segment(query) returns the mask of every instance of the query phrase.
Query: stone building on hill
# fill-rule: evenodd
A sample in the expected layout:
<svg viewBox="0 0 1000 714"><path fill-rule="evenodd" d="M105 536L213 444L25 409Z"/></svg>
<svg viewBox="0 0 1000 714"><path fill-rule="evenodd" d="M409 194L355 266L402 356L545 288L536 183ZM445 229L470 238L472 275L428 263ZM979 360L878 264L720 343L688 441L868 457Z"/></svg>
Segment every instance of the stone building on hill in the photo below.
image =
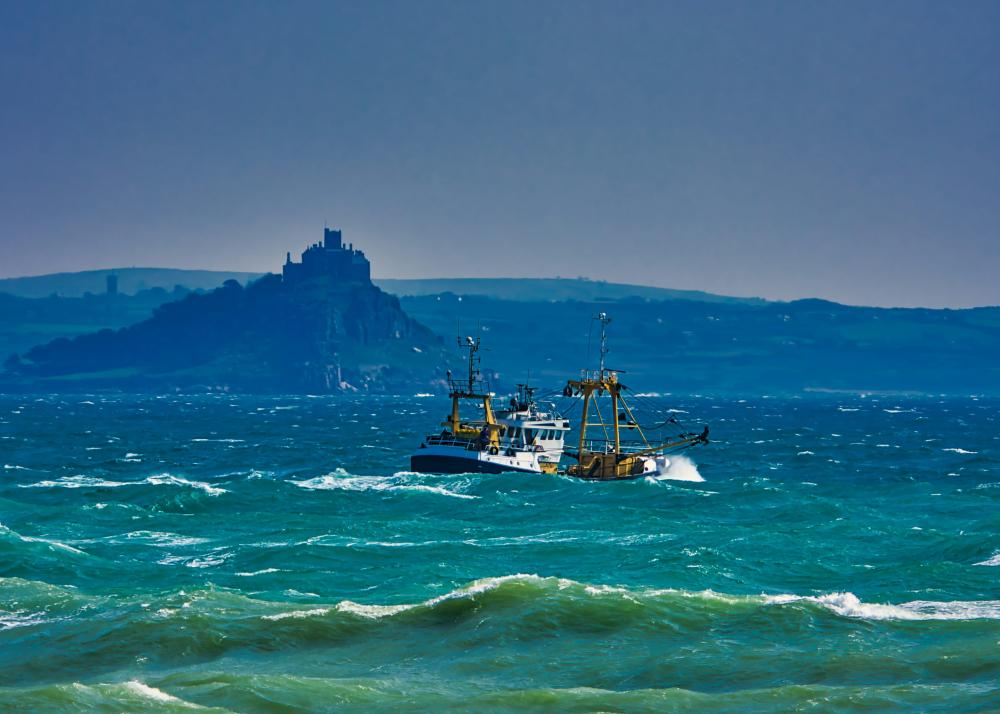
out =
<svg viewBox="0 0 1000 714"><path fill-rule="evenodd" d="M325 228L323 242L310 245L301 255L301 263L292 262L290 251L283 267L283 280L290 285L314 278L329 277L339 282L350 283L370 283L370 263L361 250L353 248L353 244L349 244L345 247L342 241L342 231Z"/></svg>

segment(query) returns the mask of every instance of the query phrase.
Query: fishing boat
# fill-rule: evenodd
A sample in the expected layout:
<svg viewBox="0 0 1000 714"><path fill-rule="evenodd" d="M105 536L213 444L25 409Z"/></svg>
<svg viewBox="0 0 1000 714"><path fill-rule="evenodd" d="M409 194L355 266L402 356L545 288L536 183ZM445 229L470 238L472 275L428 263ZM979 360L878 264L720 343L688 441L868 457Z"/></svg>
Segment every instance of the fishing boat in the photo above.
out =
<svg viewBox="0 0 1000 714"><path fill-rule="evenodd" d="M598 370L582 370L578 378L568 380L563 393L565 397L578 397L582 402L578 441L575 449L567 448L563 454L574 462L565 471L565 475L586 480L601 481L627 480L665 475L670 466L671 454L708 441L709 430L707 426L700 432L684 432L657 443L652 443L636 418L625 396L628 389L620 380L621 370L607 369L605 361L608 352L607 339L607 325L612 321L606 313L602 312L593 318L600 323L601 334L600 361ZM659 427L679 423L672 418ZM601 408L601 402L605 403L605 412Z"/></svg>
<svg viewBox="0 0 1000 714"><path fill-rule="evenodd" d="M492 473L515 472L538 474L555 474L558 468L570 423L556 412L541 410L534 397L535 389L525 384L519 385L516 393L505 408L497 410L492 403L494 395L480 369L480 337L459 339L459 346L467 350L468 372L465 378L454 378L451 372L447 373L451 410L441 424L441 433L427 435L411 458L411 471L428 473ZM472 418L464 418L461 413L462 403L469 403L477 414Z"/></svg>

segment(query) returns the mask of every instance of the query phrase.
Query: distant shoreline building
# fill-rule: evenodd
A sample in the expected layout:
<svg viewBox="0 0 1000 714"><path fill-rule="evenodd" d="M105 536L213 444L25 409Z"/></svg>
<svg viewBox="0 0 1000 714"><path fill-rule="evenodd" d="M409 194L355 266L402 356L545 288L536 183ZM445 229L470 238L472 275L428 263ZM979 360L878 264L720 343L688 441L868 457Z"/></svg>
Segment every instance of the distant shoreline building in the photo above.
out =
<svg viewBox="0 0 1000 714"><path fill-rule="evenodd" d="M342 231L325 228L323 242L310 245L301 255L301 262L297 263L292 261L290 252L287 253L282 275L284 282L292 284L315 278L328 277L341 282L353 282L370 283L370 262L360 249L354 249L352 243L345 247L342 240Z"/></svg>

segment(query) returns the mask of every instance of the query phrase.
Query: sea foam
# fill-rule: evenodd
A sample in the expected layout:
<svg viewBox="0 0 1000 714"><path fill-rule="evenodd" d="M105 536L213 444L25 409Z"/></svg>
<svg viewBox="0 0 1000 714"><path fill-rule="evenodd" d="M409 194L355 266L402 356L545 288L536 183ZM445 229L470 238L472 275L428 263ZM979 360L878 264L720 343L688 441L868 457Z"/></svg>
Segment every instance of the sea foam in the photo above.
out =
<svg viewBox="0 0 1000 714"><path fill-rule="evenodd" d="M186 486L201 490L210 495L216 496L227 493L226 489L215 487L205 482L188 480L182 477L167 473L150 476L139 481L116 481L82 475L65 476L55 480L45 480L30 484L20 484L20 488L66 488L70 489L87 488L116 488L143 485L163 485Z"/></svg>
<svg viewBox="0 0 1000 714"><path fill-rule="evenodd" d="M975 601L914 601L898 604L865 603L851 592L837 592L816 596L781 595L765 596L765 603L781 605L798 602L810 602L818 604L844 617L872 620L953 620L1000 619L1000 601L995 600Z"/></svg>
<svg viewBox="0 0 1000 714"><path fill-rule="evenodd" d="M402 473L391 476L352 476L342 469L337 469L335 472L321 476L301 481L291 481L299 487L311 490L381 491L418 492L430 493L462 499L478 499L478 496L453 491L440 486L411 482L409 474Z"/></svg>

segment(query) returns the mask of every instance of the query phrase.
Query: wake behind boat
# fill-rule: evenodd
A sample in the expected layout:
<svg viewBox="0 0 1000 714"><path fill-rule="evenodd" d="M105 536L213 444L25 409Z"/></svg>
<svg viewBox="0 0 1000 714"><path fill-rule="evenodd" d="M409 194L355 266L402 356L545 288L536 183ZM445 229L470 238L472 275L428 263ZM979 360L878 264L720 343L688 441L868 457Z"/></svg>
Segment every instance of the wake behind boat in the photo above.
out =
<svg viewBox="0 0 1000 714"><path fill-rule="evenodd" d="M541 411L534 400L534 388L519 384L517 395L512 398L507 409L496 411L493 405L493 394L479 367L480 338L467 337L458 343L468 351L468 373L466 379L454 379L450 371L447 375L452 409L442 423L443 430L437 434L427 435L411 458L411 470L426 473L556 473L570 423L556 413ZM461 410L462 403L469 403L480 413L472 419L462 418Z"/></svg>

